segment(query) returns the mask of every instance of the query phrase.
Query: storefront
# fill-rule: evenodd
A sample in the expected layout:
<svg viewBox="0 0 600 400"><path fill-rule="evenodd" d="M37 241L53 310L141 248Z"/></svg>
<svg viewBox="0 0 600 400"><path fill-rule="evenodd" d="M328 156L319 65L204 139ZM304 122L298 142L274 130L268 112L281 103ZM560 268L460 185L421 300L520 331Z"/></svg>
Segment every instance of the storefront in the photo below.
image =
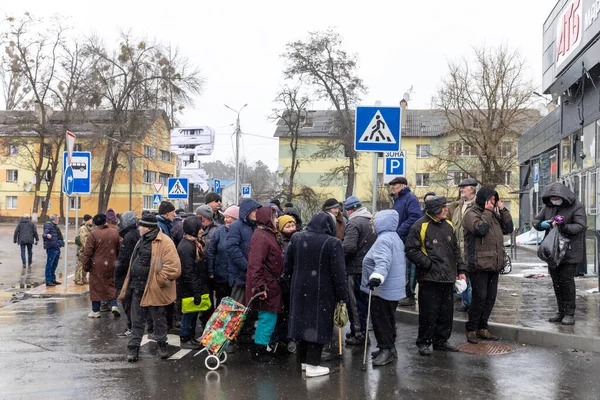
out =
<svg viewBox="0 0 600 400"><path fill-rule="evenodd" d="M521 168L521 189L520 228L530 228L532 219L543 207L541 198L546 186L553 182L559 181L571 188L585 206L588 217L587 248L587 274L598 273L598 255L600 251L600 214L598 210L600 178L600 0L560 0L544 23L543 50L543 93L551 96L557 108L525 133L519 141L519 161ZM578 270L584 271L583 264Z"/></svg>

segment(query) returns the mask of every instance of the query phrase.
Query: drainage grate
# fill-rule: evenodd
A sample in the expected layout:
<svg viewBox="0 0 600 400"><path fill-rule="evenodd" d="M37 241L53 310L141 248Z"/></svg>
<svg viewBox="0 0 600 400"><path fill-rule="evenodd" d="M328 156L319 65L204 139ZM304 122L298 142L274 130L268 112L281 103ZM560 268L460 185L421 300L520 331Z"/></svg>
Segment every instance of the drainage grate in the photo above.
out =
<svg viewBox="0 0 600 400"><path fill-rule="evenodd" d="M476 355L496 355L509 353L513 351L513 348L509 345L504 344L495 342L487 342L483 341L478 344L464 343L458 345L459 350L464 353Z"/></svg>

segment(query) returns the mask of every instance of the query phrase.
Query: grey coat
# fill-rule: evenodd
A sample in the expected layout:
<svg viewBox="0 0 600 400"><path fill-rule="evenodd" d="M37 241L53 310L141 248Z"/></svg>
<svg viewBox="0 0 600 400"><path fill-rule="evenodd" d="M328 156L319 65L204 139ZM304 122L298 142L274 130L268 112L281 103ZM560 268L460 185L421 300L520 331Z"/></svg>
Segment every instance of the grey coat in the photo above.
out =
<svg viewBox="0 0 600 400"><path fill-rule="evenodd" d="M363 265L363 259L375 241L377 236L373 231L371 224L371 213L364 207L351 214L345 228L343 247L345 257L346 269L346 274L361 274Z"/></svg>

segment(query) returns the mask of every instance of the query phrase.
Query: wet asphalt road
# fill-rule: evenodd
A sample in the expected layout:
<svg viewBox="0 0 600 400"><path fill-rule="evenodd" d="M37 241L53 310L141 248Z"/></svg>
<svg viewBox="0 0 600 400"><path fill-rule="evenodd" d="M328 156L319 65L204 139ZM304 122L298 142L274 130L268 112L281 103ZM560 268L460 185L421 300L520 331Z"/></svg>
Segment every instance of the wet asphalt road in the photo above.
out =
<svg viewBox="0 0 600 400"><path fill-rule="evenodd" d="M361 372L362 348L344 349L344 358L325 364L340 371L326 377L305 379L292 355L275 366L253 364L246 352L235 353L217 372L208 372L204 365L204 356L193 357L191 353L179 360L158 360L154 342L142 346L141 361L132 365L125 361L127 339L117 338L116 334L124 329L125 319L116 320L107 312L99 319L88 319L89 301L85 297L66 299L27 299L0 309L0 398L5 399L127 399L412 399L600 399L600 354L524 346L511 342L515 349L511 354L491 356L474 356L461 353L435 353L430 357L419 356L414 345L416 326L398 325L398 361L388 366ZM460 343L464 338L456 333L450 342ZM169 345L170 352L175 353L179 349Z"/></svg>

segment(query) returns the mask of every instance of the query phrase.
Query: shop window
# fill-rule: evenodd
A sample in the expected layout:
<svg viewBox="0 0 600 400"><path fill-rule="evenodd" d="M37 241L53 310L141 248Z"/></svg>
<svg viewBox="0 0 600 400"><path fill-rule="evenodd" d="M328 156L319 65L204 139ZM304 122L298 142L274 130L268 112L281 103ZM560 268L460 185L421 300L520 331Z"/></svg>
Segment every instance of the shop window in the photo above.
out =
<svg viewBox="0 0 600 400"><path fill-rule="evenodd" d="M144 195L143 198L143 206L144 210L150 210L155 208L155 207L153 203L153 196L149 195Z"/></svg>
<svg viewBox="0 0 600 400"><path fill-rule="evenodd" d="M571 140L569 136L561 140L560 148L561 154L561 176L567 174L571 172Z"/></svg>
<svg viewBox="0 0 600 400"><path fill-rule="evenodd" d="M597 171L591 171L589 179L589 198L588 213L592 215L597 215L598 211L598 204L597 181Z"/></svg>
<svg viewBox="0 0 600 400"><path fill-rule="evenodd" d="M17 209L17 196L6 196L6 208L9 209Z"/></svg>
<svg viewBox="0 0 600 400"><path fill-rule="evenodd" d="M583 138L582 131L578 131L578 132L572 135L572 142L571 146L572 150L571 171L573 172L581 170L583 167L583 161L584 157L583 148Z"/></svg>
<svg viewBox="0 0 600 400"><path fill-rule="evenodd" d="M556 182L558 179L558 150L554 150L550 152L549 159L550 168L549 173L549 181L548 183Z"/></svg>
<svg viewBox="0 0 600 400"><path fill-rule="evenodd" d="M591 123L584 127L583 132L583 147L581 151L578 155L582 160L582 167L585 168L593 166L596 160L596 123Z"/></svg>

